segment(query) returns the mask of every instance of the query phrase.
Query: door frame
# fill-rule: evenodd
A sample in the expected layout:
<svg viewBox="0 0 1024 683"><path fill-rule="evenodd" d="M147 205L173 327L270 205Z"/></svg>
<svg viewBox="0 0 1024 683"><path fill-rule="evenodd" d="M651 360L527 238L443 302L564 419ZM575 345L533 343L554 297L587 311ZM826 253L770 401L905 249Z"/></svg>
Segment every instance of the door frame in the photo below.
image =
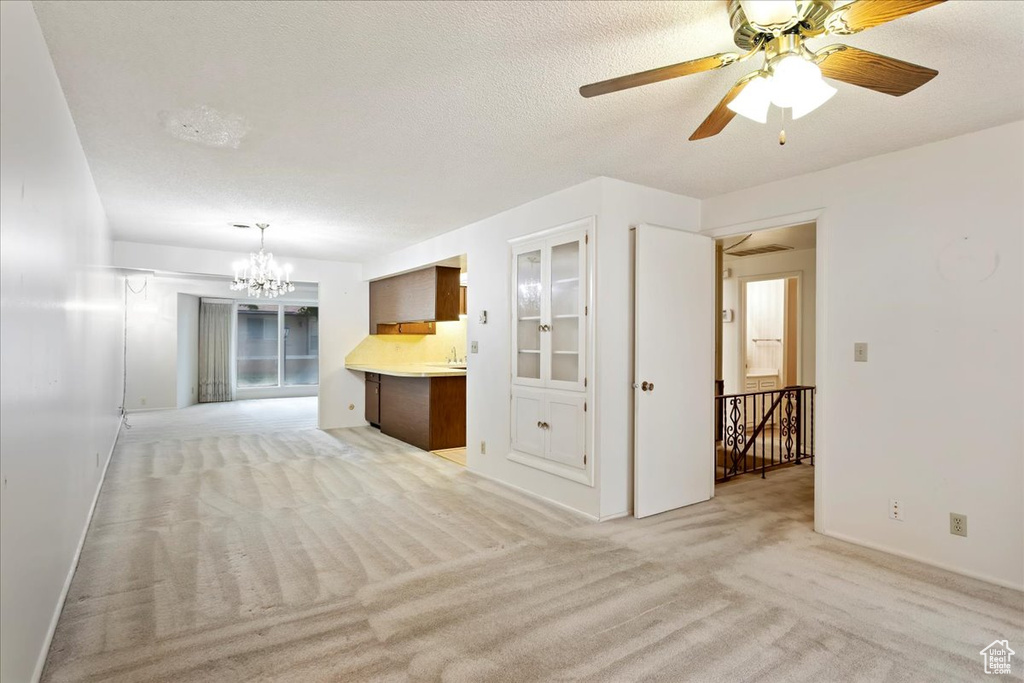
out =
<svg viewBox="0 0 1024 683"><path fill-rule="evenodd" d="M815 384L816 388L814 429L816 451L827 453L828 417L828 401L825 359L829 357L828 341L825 333L828 328L828 308L827 304L828 278L827 256L831 241L831 232L827 218L827 208L820 207L778 216L740 223L723 225L705 229L700 233L716 239L772 229L788 227L814 222L816 231L815 262ZM815 460L814 475L814 530L823 534L828 525L823 500L827 494L825 474L828 468L828 456Z"/></svg>
<svg viewBox="0 0 1024 683"><path fill-rule="evenodd" d="M803 330L803 271L785 271L777 273L742 276L738 277L739 289L739 341L738 347L739 355L739 367L741 371L741 391L744 383L747 358L746 345L746 285L750 282L767 281L779 279L786 280L793 278L797 279L797 292L796 303L797 307L796 354L796 371L797 385L803 381L802 365L803 357L803 346L802 342ZM784 330L783 335L783 362L780 377L780 388L785 386L786 366L786 342ZM784 293L783 303L784 307L784 319L783 326L785 331L786 314L785 297Z"/></svg>

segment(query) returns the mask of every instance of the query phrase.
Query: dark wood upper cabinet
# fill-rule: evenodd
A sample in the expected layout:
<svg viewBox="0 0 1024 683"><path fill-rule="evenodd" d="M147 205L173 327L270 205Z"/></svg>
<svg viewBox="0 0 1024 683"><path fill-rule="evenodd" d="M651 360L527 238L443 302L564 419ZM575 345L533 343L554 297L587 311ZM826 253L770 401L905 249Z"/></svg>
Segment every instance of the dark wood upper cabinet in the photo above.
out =
<svg viewBox="0 0 1024 683"><path fill-rule="evenodd" d="M412 325L408 323L426 323L458 320L460 307L459 276L460 269L456 267L435 266L371 282L369 289L369 334L394 334L399 333L434 334L434 326Z"/></svg>

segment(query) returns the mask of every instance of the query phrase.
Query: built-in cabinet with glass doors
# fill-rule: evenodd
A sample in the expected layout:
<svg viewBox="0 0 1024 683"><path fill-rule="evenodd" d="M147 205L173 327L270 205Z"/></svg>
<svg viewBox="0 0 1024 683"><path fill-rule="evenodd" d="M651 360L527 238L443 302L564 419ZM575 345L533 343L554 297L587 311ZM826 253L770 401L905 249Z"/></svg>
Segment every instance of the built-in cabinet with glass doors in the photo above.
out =
<svg viewBox="0 0 1024 683"><path fill-rule="evenodd" d="M512 336L511 459L575 480L592 483L592 463L587 453L588 433L588 339L590 311L590 261L593 219L587 219L513 241L511 253L512 285Z"/></svg>

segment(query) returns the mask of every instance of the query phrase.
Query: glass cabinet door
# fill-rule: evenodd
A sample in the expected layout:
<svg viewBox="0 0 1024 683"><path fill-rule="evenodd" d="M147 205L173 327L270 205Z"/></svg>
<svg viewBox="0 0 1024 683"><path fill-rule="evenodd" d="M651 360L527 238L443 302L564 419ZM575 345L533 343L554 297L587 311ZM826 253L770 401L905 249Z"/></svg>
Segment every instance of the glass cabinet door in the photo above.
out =
<svg viewBox="0 0 1024 683"><path fill-rule="evenodd" d="M516 340L514 373L517 380L541 380L541 331L543 307L542 300L543 289L542 272L542 250L539 248L515 254L516 289L515 294Z"/></svg>
<svg viewBox="0 0 1024 683"><path fill-rule="evenodd" d="M567 383L581 388L584 371L583 362L585 347L585 253L583 235L552 241L550 248L550 317L549 328L550 342L546 351L549 355L550 379L552 383Z"/></svg>

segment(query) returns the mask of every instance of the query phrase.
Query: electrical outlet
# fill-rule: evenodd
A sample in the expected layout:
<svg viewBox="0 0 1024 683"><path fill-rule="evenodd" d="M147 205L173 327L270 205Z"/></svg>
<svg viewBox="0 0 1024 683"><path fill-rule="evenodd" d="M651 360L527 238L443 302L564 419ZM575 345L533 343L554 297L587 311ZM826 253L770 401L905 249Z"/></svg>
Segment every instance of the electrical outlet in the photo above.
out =
<svg viewBox="0 0 1024 683"><path fill-rule="evenodd" d="M194 396L195 396L195 388L193 385L191 388L191 395Z"/></svg>
<svg viewBox="0 0 1024 683"><path fill-rule="evenodd" d="M147 405L147 398L143 397L141 398L140 399L140 404L143 406Z"/></svg>
<svg viewBox="0 0 1024 683"><path fill-rule="evenodd" d="M959 513L950 513L950 534L963 537L967 537L967 516Z"/></svg>
<svg viewBox="0 0 1024 683"><path fill-rule="evenodd" d="M480 453L482 454L486 454L486 441L481 441L480 446Z"/></svg>
<svg viewBox="0 0 1024 683"><path fill-rule="evenodd" d="M98 468L100 464L100 455L97 451L95 454L96 467Z"/></svg>
<svg viewBox="0 0 1024 683"><path fill-rule="evenodd" d="M898 499L894 498L890 499L889 508L889 518L898 521L903 521L903 509L901 501Z"/></svg>
<svg viewBox="0 0 1024 683"><path fill-rule="evenodd" d="M854 358L855 362L868 362L868 344L865 342L858 342L854 344Z"/></svg>
<svg viewBox="0 0 1024 683"><path fill-rule="evenodd" d="M478 353L478 342L476 341L472 341L470 345L471 347L471 353L475 354Z"/></svg>

